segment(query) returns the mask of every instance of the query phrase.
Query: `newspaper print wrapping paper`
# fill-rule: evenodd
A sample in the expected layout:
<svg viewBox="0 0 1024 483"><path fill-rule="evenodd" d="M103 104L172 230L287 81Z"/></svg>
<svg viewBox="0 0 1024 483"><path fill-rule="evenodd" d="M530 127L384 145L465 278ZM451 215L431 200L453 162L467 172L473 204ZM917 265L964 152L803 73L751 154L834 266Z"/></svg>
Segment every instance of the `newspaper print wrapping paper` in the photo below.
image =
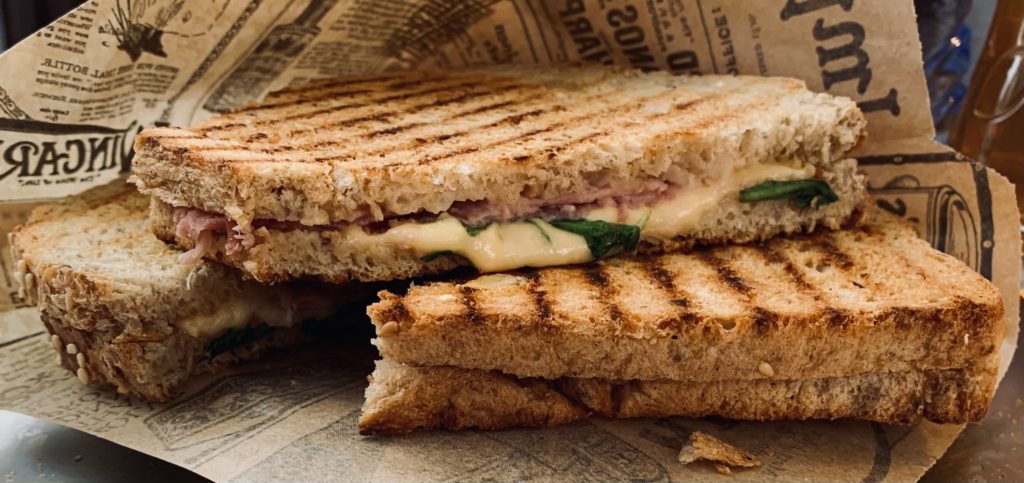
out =
<svg viewBox="0 0 1024 483"><path fill-rule="evenodd" d="M858 153L877 204L912 221L931 244L963 260L1000 286L1007 306L1007 334L1002 349L1002 371L1008 366L1016 338L1020 245L1012 186L997 173L970 163L933 142L912 2L877 0L320 0L91 0L0 57L0 201L0 227L6 233L25 217L35 200L67 196L120 177L130 169L133 134L151 125L187 125L257 98L272 90L316 78L399 69L498 63L545 64L580 60L678 73L780 75L802 78L812 89L854 98L869 118L869 141ZM952 444L961 427L930 424L902 427L850 421L754 423L676 418L622 421L595 419L554 429L456 433L434 432L398 438L360 437L355 428L372 352L366 339L297 354L279 355L195 382L185 396L167 405L146 404L84 386L56 364L34 308L27 307L10 275L12 261L4 248L0 321L0 407L77 428L191 469L215 481L454 481L723 480L709 466L677 464L677 452L692 430L706 431L757 455L763 466L736 473L729 481L914 481Z"/></svg>

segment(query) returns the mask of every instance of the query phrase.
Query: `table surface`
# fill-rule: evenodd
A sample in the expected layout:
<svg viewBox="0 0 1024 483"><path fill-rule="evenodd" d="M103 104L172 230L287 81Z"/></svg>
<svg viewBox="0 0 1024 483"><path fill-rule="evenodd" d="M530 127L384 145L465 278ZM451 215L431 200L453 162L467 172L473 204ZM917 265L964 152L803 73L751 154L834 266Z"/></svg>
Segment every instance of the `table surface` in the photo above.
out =
<svg viewBox="0 0 1024 483"><path fill-rule="evenodd" d="M182 468L82 432L6 411L0 411L0 474L4 475L4 482L46 482L77 483L82 482L133 483L139 481L139 475L146 475L145 481L170 481L184 483L201 483L210 481ZM1024 482L1024 357L1018 351L1009 371L1000 386L987 416L979 423L969 425L943 457L920 481L928 483L947 482ZM1020 336L1018 346L1024 342Z"/></svg>

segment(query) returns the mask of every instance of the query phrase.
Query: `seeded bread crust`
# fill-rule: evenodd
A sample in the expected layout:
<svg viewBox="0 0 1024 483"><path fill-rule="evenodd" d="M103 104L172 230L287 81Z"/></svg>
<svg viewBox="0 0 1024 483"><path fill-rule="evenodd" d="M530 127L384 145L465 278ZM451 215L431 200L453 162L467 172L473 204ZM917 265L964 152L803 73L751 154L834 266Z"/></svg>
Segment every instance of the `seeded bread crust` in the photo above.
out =
<svg viewBox="0 0 1024 483"><path fill-rule="evenodd" d="M369 216L376 219L421 211L444 212L455 201L484 199L505 204L527 195L545 199L590 191L596 178L612 184L661 176L678 181L715 180L724 173L752 163L796 158L825 169L848 153L864 136L865 119L852 100L809 92L802 80L738 76L677 76L618 68L530 67L516 66L456 72L400 72L370 77L334 79L271 94L262 104L247 106L189 129L163 128L144 130L135 140L134 179L140 190L174 206L185 206L228 215L245 227L254 219L298 221L308 225L324 225Z"/></svg>
<svg viewBox="0 0 1024 483"><path fill-rule="evenodd" d="M721 416L729 419L762 421L853 418L892 424L914 424L924 419L938 423L963 423L980 420L987 410L994 387L994 372L979 373L962 369L867 373L849 377L765 380L675 381L644 381L614 382L598 379L521 379L497 372L447 367L415 367L384 360L378 361L368 387L359 423L360 434L398 434L431 429L461 430L470 428L497 429L516 427L550 427L594 416L618 418L682 416L689 417Z"/></svg>
<svg viewBox="0 0 1024 483"><path fill-rule="evenodd" d="M72 373L84 384L115 389L119 393L154 402L170 401L179 394L182 386L197 375L215 373L242 361L257 359L269 350L296 347L308 339L300 327L276 328L265 335L211 358L206 355L210 340L193 337L172 327L165 333L141 334L118 331L126 326L115 326L110 330L81 330L43 310L41 316L57 355L58 364Z"/></svg>
<svg viewBox="0 0 1024 483"><path fill-rule="evenodd" d="M568 377L678 381L796 379L852 376L872 372L901 372L971 368L988 372L996 367L1003 330L1003 306L997 288L957 259L930 248L907 224L878 210L867 215L873 222L854 229L772 240L764 244L718 247L688 254L676 253L629 259L613 259L581 267L552 268L479 276L463 282L441 282L412 286L405 296L381 291L380 301L367 309L378 333L374 343L384 358L420 366L449 366L500 371L522 377Z"/></svg>
<svg viewBox="0 0 1024 483"><path fill-rule="evenodd" d="M314 277L332 283L380 281L413 278L448 272L469 261L444 257L425 263L410 249L347 236L343 230L317 229L279 230L263 228L256 230L257 246L231 258L225 255L226 237L214 237L214 251L207 257L241 270L247 277L265 283L274 283L302 277ZM865 179L856 172L856 161L849 159L833 164L834 171L823 173L839 197L839 201L816 209L795 209L786 201L740 202L736 199L722 203L711 215L702 219L694 229L671 240L643 237L638 252L647 253L690 249L699 244L740 243L766 239L777 235L809 232L820 226L834 229L858 220L866 202ZM188 249L194 247L195 240L177 236L172 207L154 198L150 214L151 225L157 237Z"/></svg>
<svg viewBox="0 0 1024 483"><path fill-rule="evenodd" d="M122 182L93 190L57 204L37 208L26 223L14 229L11 236L12 257L16 262L16 276L28 300L37 306L61 363L84 383L117 388L117 392L155 401L165 401L174 396L178 387L193 375L213 371L242 359L255 358L270 348L294 346L303 340L301 328L277 328L262 337L209 359L206 350L211 338L193 336L176 327L175 322L190 315L210 313L224 301L243 291L243 280L229 268L206 262L193 270L178 263L179 252L153 236L146 224L148 199Z"/></svg>

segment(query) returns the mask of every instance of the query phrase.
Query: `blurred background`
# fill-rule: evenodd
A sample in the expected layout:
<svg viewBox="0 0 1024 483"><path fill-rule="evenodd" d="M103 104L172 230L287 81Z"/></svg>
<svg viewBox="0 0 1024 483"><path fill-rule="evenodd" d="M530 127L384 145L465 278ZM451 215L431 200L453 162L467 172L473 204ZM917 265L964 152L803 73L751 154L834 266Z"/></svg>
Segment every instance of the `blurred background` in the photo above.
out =
<svg viewBox="0 0 1024 483"><path fill-rule="evenodd" d="M948 142L969 91L970 80L982 52L998 0L915 0L925 65L932 102L932 113L940 142ZM82 0L0 0L0 52L16 43L83 2ZM1003 3L1024 4L1024 0L1003 0Z"/></svg>

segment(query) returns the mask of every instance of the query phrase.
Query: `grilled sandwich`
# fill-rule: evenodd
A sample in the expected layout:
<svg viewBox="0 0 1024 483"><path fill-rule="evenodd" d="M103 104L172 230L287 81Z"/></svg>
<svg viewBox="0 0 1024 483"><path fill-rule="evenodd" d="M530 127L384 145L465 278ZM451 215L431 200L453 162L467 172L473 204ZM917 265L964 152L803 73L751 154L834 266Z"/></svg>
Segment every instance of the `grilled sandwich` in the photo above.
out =
<svg viewBox="0 0 1024 483"><path fill-rule="evenodd" d="M255 358L269 349L294 346L306 339L306 332L350 302L366 294L360 287L294 283L271 288L242 280L233 269L208 262L191 267L178 264L179 252L153 236L146 224L149 199L122 184L99 188L57 204L37 208L26 223L12 231L12 247L18 280L28 299L38 307L61 366L68 369L86 384L116 388L116 392L154 401L167 401L194 375L215 371L239 360Z"/></svg>
<svg viewBox="0 0 1024 483"><path fill-rule="evenodd" d="M267 99L188 128L160 128L143 131L135 140L134 183L153 198L151 217L156 235L190 250L185 262L194 263L205 257L228 263L263 283L310 277L336 282L397 279L444 272L466 264L484 272L588 262L624 252L658 252L704 244L753 241L821 226L836 228L854 218L865 198L864 180L847 154L864 136L864 118L851 100L809 92L801 81L784 78L736 77L683 77L603 67L503 68L448 72L402 72L322 81L273 93Z"/></svg>
<svg viewBox="0 0 1024 483"><path fill-rule="evenodd" d="M541 418L528 422L518 419L473 420L517 399L490 396L516 390L538 396L517 411L523 416L555 400L569 414L601 414L610 416L717 415L742 419L827 418L854 417L901 423L925 418L943 423L975 420L983 416L994 387L1005 312L997 288L957 259L933 249L900 220L881 212L868 214L872 223L847 230L773 239L768 242L628 259L612 259L585 266L539 269L412 286L405 295L382 291L381 301L367 309L378 333L374 342L385 362L377 368L364 410L366 431L401 430L404 424L382 416L386 407L399 407L416 381L452 378L454 385L427 384L437 397L455 406L438 405L432 411L461 411L469 420L439 418L415 425L452 427L548 424ZM489 396L469 396L463 386ZM522 389L506 389L518 381ZM473 410L458 407L465 400Z"/></svg>

